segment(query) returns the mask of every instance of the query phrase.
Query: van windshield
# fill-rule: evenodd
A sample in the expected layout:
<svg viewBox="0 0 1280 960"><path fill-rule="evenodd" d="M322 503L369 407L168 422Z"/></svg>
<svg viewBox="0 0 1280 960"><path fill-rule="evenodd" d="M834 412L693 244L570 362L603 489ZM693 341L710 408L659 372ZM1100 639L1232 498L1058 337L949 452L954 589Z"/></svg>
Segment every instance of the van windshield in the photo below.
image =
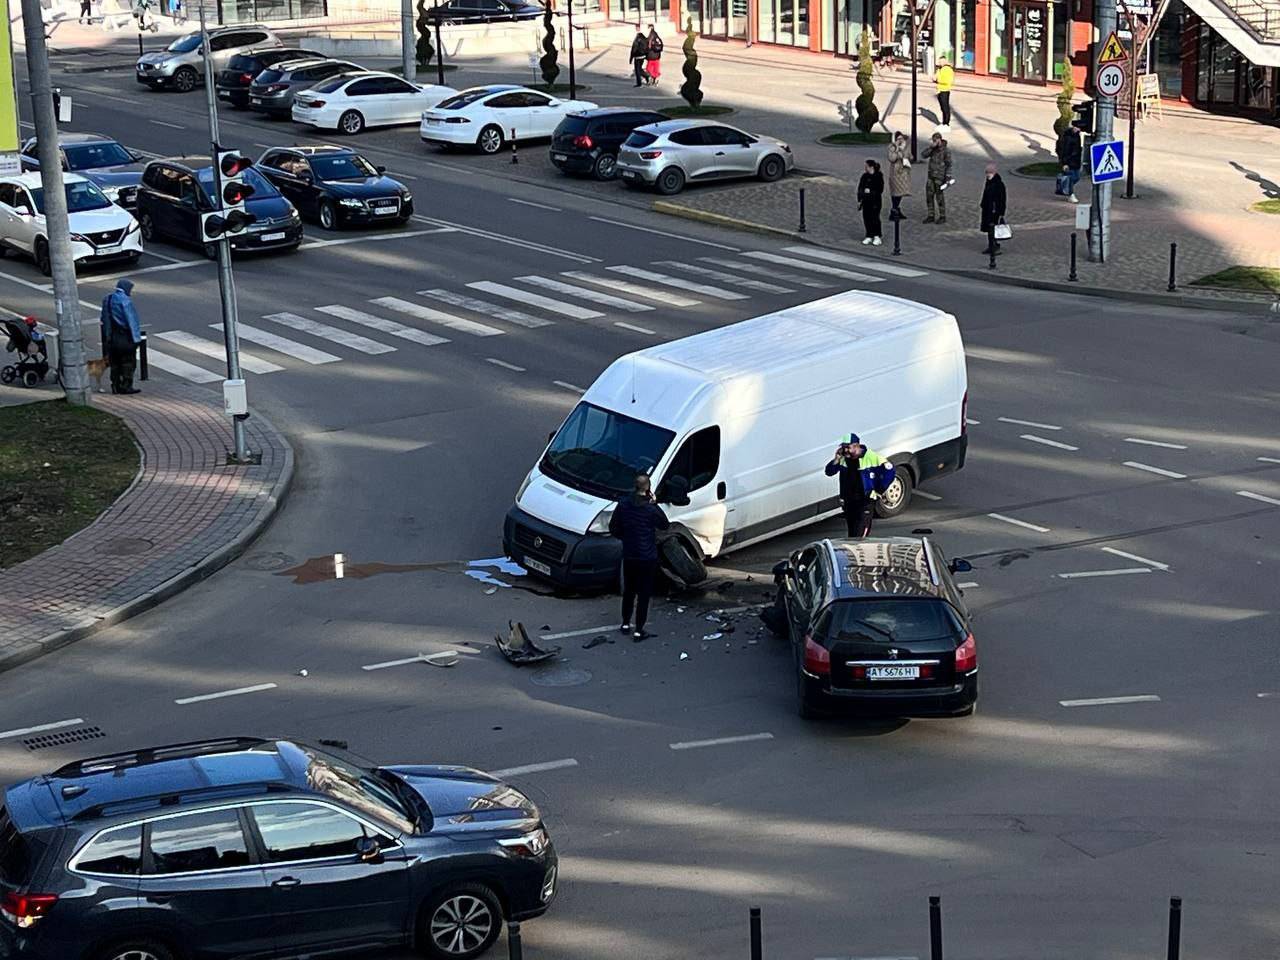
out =
<svg viewBox="0 0 1280 960"><path fill-rule="evenodd" d="M541 471L548 476L592 494L616 499L631 491L636 474L652 472L674 438L675 432L583 402L572 412L554 438L540 465Z"/></svg>

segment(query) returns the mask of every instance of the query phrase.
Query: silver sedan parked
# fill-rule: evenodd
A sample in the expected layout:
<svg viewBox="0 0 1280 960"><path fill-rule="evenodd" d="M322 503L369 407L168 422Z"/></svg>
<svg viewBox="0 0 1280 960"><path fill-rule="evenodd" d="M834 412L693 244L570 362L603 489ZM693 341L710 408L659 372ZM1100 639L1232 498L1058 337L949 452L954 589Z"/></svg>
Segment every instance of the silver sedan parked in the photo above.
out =
<svg viewBox="0 0 1280 960"><path fill-rule="evenodd" d="M756 176L765 181L776 181L794 168L794 157L788 144L773 137L754 135L715 121L687 119L665 121L637 128L623 144L618 154L617 175L627 187L652 186L663 195L677 194L689 182Z"/></svg>

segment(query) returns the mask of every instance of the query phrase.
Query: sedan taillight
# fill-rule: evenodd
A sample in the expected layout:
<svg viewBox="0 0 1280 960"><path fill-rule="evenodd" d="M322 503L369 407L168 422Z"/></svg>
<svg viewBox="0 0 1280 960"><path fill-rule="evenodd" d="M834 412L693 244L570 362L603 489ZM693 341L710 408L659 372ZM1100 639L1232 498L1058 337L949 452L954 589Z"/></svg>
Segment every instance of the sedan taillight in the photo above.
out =
<svg viewBox="0 0 1280 960"><path fill-rule="evenodd" d="M594 143L592 139L589 135L579 135L574 138L573 145L577 148L586 150L590 150L594 148Z"/></svg>
<svg viewBox="0 0 1280 960"><path fill-rule="evenodd" d="M644 151L640 153L641 159L648 160L654 160L659 158L663 155L661 150L657 150L655 151Z"/></svg>
<svg viewBox="0 0 1280 960"><path fill-rule="evenodd" d="M288 84L271 84L265 88L264 93L276 93L284 91L288 89Z"/></svg>
<svg viewBox="0 0 1280 960"><path fill-rule="evenodd" d="M955 670L957 674L969 673L977 668L977 655L975 639L971 633L966 636L964 642L955 650Z"/></svg>
<svg viewBox="0 0 1280 960"><path fill-rule="evenodd" d="M812 675L824 677L829 676L831 671L830 652L815 641L811 635L805 635L805 641L803 665L805 671Z"/></svg>
<svg viewBox="0 0 1280 960"><path fill-rule="evenodd" d="M325 106L325 101L321 100L310 100L308 101L303 101L304 105L313 108L317 108Z"/></svg>

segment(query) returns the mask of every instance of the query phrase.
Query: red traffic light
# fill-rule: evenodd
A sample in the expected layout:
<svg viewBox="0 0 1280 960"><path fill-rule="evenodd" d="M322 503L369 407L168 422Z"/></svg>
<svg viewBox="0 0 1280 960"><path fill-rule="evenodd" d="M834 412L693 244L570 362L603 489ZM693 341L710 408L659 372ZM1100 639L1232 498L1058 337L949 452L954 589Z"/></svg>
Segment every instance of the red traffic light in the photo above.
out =
<svg viewBox="0 0 1280 960"><path fill-rule="evenodd" d="M225 204L232 206L240 205L255 193L254 186L240 181L236 181L226 186L223 190L223 199Z"/></svg>
<svg viewBox="0 0 1280 960"><path fill-rule="evenodd" d="M220 171L223 177L232 178L241 176L252 164L252 160L237 153L229 152L220 155L219 159Z"/></svg>

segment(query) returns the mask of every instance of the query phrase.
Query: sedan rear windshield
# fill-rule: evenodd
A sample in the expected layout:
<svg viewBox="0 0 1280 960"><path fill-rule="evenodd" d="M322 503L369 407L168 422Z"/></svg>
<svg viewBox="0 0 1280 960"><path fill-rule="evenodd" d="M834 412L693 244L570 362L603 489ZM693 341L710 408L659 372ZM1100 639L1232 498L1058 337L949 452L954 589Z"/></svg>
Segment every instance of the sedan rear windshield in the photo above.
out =
<svg viewBox="0 0 1280 960"><path fill-rule="evenodd" d="M136 162L132 154L118 143L111 141L98 141L93 143L63 147L67 162L67 168L72 171L130 164Z"/></svg>
<svg viewBox="0 0 1280 960"><path fill-rule="evenodd" d="M635 130L630 135L626 141L625 146L636 148L646 147L657 141L658 136L652 133L640 130Z"/></svg>
<svg viewBox="0 0 1280 960"><path fill-rule="evenodd" d="M829 642L857 637L861 641L892 643L905 643L952 638L959 640L965 635L964 626L955 612L945 601L933 598L840 600L831 604L820 614L815 632Z"/></svg>
<svg viewBox="0 0 1280 960"><path fill-rule="evenodd" d="M589 493L616 499L631 491L637 473L652 473L674 438L674 432L582 401L572 412L555 436L539 467L547 475Z"/></svg>
<svg viewBox="0 0 1280 960"><path fill-rule="evenodd" d="M236 55L229 60L228 67L229 70L239 72L255 72L262 66L262 62L257 56L247 55Z"/></svg>
<svg viewBox="0 0 1280 960"><path fill-rule="evenodd" d="M482 88L476 90L466 91L445 99L438 105L437 109L447 109L454 110L461 109L486 97L496 92L487 88Z"/></svg>
<svg viewBox="0 0 1280 960"><path fill-rule="evenodd" d="M353 77L348 74L340 74L325 81L317 85L311 89L319 93L333 93L347 84Z"/></svg>

